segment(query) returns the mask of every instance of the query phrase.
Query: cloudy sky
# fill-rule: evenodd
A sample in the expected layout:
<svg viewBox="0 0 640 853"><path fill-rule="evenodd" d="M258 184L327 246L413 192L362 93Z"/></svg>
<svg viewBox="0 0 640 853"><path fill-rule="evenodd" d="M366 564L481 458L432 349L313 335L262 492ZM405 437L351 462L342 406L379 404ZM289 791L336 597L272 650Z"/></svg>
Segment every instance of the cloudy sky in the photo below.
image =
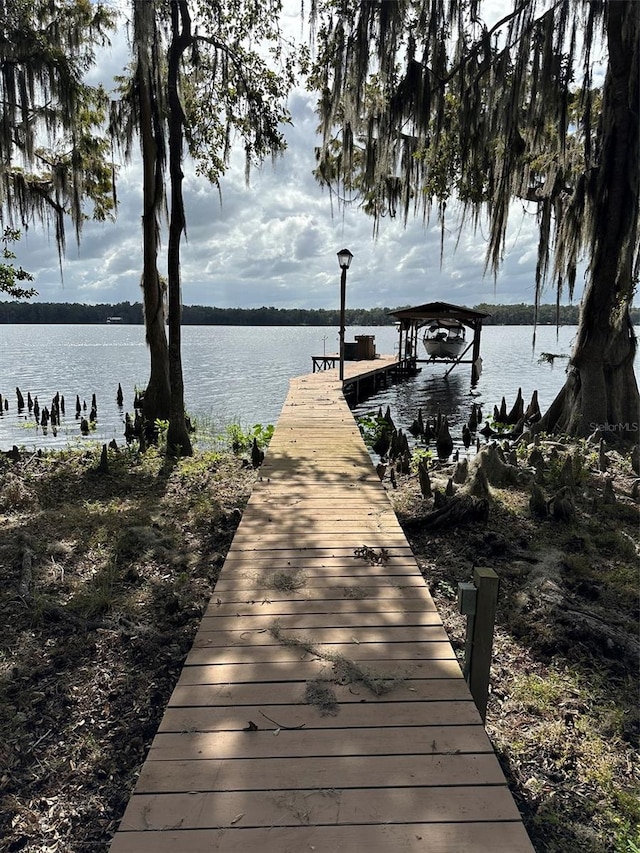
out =
<svg viewBox="0 0 640 853"><path fill-rule="evenodd" d="M484 234L465 231L459 238L452 218L440 268L440 228L435 221L426 226L420 218L407 223L384 220L375 239L372 221L355 207L338 209L313 178L316 120L313 97L303 90L295 90L289 101L294 125L285 130L289 148L281 159L252 172L250 187L245 186L243 157L235 156L222 183L222 207L218 192L186 165L185 198L189 242L183 244L181 264L183 303L229 307L274 307L334 308L339 300L339 269L335 252L346 246L355 255L348 276L348 307L394 306L437 300L473 305L483 302L520 303L533 301L536 242L535 218L517 206L511 220L504 265L497 281L484 273ZM140 222L142 194L140 169L134 165L121 170L118 185L119 209L116 223L86 223L79 249L70 231L61 281L55 242L35 227L25 234L16 250L19 262L35 276L36 301L55 302L108 303L141 301L140 282L142 255ZM109 53L100 60L100 72L106 84L123 66L128 56L121 29ZM288 3L288 27L300 36L299 0ZM554 302L555 294L549 291L543 301Z"/></svg>

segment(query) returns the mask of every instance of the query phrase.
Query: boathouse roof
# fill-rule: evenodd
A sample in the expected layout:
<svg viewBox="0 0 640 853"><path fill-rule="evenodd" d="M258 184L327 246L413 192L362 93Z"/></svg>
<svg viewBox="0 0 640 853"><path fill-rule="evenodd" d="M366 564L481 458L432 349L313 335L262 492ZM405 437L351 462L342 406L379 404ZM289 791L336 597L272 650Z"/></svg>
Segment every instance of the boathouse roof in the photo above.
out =
<svg viewBox="0 0 640 853"><path fill-rule="evenodd" d="M465 323L473 324L489 316L489 314L444 302L434 302L401 309L388 313L399 320L420 321L418 320L453 319Z"/></svg>

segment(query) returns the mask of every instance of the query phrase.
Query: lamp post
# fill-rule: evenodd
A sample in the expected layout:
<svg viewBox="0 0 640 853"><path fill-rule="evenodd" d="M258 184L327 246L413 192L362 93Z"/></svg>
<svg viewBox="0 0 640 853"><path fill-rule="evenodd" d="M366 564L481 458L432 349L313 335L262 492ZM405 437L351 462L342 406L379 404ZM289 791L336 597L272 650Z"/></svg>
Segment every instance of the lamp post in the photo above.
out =
<svg viewBox="0 0 640 853"><path fill-rule="evenodd" d="M342 249L337 255L341 271L340 308L340 325L339 378L342 383L344 377L344 347L345 325L346 280L346 275L353 257L352 253L347 249Z"/></svg>

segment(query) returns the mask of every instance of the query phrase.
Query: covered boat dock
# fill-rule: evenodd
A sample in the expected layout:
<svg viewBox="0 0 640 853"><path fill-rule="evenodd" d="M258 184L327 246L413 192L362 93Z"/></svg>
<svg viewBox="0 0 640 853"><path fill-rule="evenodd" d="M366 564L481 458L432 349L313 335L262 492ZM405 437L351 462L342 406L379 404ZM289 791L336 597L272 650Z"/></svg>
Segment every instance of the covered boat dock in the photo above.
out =
<svg viewBox="0 0 640 853"><path fill-rule="evenodd" d="M464 307L442 302L434 302L402 309L389 313L398 321L399 334L398 357L401 362L410 362L415 370L418 363L442 363L451 365L445 373L445 378L458 364L471 364L471 383L477 382L481 373L482 361L480 354L481 333L483 320L490 315ZM453 358L447 357L429 357L426 352L421 358L421 338L419 334L421 330L428 329L433 323L444 322L455 322L472 330L473 336L459 356Z"/></svg>

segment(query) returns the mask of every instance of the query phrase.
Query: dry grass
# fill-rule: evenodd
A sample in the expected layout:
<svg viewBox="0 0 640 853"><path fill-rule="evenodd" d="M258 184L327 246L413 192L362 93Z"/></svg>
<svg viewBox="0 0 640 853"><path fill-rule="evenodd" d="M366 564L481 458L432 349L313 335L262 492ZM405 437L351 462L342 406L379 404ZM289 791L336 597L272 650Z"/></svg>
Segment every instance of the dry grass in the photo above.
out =
<svg viewBox="0 0 640 853"><path fill-rule="evenodd" d="M298 571L292 573L284 571L277 571L271 575L266 579L264 584L265 588L283 592L293 592L297 591L305 586L306 580L304 573Z"/></svg>
<svg viewBox="0 0 640 853"><path fill-rule="evenodd" d="M313 686L322 683L332 683L341 685L362 684L374 695L379 696L389 692L403 683L403 679L396 674L384 672L373 667L363 666L341 654L328 652L308 638L283 633L279 620L275 620L270 629L271 636L284 646L298 649L321 660L332 663L333 678L312 682Z"/></svg>
<svg viewBox="0 0 640 853"><path fill-rule="evenodd" d="M336 716L339 711L339 707L335 691L329 682L321 679L317 679L307 682L305 687L304 702L317 708L320 712L322 716Z"/></svg>

